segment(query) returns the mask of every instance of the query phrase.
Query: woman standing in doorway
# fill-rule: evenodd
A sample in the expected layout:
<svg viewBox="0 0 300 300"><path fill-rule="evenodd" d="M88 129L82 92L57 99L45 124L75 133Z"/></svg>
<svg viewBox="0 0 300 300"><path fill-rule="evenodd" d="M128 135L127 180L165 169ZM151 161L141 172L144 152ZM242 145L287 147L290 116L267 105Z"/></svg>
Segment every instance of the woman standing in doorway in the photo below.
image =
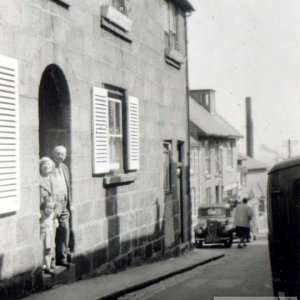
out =
<svg viewBox="0 0 300 300"><path fill-rule="evenodd" d="M44 206L45 201L49 196L51 197L55 195L54 193L53 186L54 186L53 181L53 175L51 174L54 166L54 162L48 157L42 157L40 160L40 185L39 183L40 189L40 208ZM51 268L54 269L56 268L55 250L54 248L52 255ZM57 216L59 208L59 207L56 202L55 209L55 213ZM53 227L53 231L54 241L55 239L56 232L56 228L54 225Z"/></svg>

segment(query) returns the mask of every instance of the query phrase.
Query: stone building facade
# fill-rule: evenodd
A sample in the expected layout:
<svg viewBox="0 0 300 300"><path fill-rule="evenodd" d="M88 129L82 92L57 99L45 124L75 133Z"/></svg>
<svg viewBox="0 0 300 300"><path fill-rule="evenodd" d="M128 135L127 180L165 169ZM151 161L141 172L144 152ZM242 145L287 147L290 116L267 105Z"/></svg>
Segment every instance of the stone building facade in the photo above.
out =
<svg viewBox="0 0 300 300"><path fill-rule="evenodd" d="M241 153L238 153L238 167L239 181L238 185L239 189L239 194L241 198L246 197L250 199L250 200L255 198L259 199L261 207L261 211L265 211L266 204L267 184L268 177L267 174L269 167L264 163Z"/></svg>
<svg viewBox="0 0 300 300"><path fill-rule="evenodd" d="M72 219L75 248L72 257L78 279L90 273L109 268L120 269L137 261L178 254L182 244L190 242L188 172L188 126L186 26L186 15L194 10L187 0L162 0L100 0L11 0L0 2L0 128L0 170L0 233L0 291L5 297L13 299L44 287L41 270L42 260L42 244L40 240L39 217L39 158L45 155L50 156L54 145L62 144L68 148L67 163L71 172L73 206L75 210ZM9 161L10 150L15 154L13 160ZM7 178L12 168L14 179Z"/></svg>
<svg viewBox="0 0 300 300"><path fill-rule="evenodd" d="M234 128L216 112L215 103L215 90L191 90L190 106L191 148L191 161L190 172L192 211L192 221L193 225L197 225L198 208L203 205L218 203L225 203L237 199L238 182L237 161L237 143L241 136L239 132Z"/></svg>

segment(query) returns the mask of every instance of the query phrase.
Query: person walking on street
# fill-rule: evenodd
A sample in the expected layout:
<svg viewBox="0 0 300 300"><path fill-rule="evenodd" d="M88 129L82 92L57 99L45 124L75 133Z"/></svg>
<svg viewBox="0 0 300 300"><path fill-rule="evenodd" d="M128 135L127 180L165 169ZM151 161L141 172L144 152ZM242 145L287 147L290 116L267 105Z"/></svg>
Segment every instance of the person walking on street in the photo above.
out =
<svg viewBox="0 0 300 300"><path fill-rule="evenodd" d="M239 241L238 248L242 248L242 243L245 248L246 245L246 241L249 234L250 228L250 222L252 218L252 212L251 208L247 205L248 199L249 198L243 198L242 203L237 206L235 210L235 222L237 234L240 239Z"/></svg>

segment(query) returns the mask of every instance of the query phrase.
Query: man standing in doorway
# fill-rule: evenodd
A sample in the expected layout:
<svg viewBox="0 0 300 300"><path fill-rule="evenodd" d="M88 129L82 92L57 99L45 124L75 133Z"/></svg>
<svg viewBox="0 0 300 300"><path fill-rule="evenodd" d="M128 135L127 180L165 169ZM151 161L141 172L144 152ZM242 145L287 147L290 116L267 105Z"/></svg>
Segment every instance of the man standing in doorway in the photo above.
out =
<svg viewBox="0 0 300 300"><path fill-rule="evenodd" d="M53 151L52 155L55 163L55 168L53 168L54 190L55 195L58 208L57 211L58 216L59 226L56 233L56 259L58 265L69 266L68 259L69 250L70 230L70 214L72 210L70 188L70 177L69 168L63 163L66 157L67 149L63 146L56 146Z"/></svg>
<svg viewBox="0 0 300 300"><path fill-rule="evenodd" d="M249 235L250 227L250 222L252 218L252 212L251 208L247 205L248 199L249 198L243 198L242 203L237 206L235 210L235 222L237 234L239 236L240 240L237 248L241 248L243 243L244 248L246 245L246 241Z"/></svg>

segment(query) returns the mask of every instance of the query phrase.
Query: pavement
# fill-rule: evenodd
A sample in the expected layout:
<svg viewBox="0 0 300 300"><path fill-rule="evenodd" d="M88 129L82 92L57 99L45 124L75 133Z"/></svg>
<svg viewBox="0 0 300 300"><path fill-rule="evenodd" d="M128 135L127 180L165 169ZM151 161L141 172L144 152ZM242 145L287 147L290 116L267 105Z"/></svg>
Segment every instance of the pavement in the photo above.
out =
<svg viewBox="0 0 300 300"><path fill-rule="evenodd" d="M78 281L74 283L55 287L41 293L37 293L23 299L32 300L88 300L111 299L116 299L120 296L146 287L152 284L158 283L160 281L191 270L197 267L219 259L225 255L222 249L215 249L212 251L191 251L178 257L134 267L130 267L126 270L116 274L105 275L89 279Z"/></svg>

